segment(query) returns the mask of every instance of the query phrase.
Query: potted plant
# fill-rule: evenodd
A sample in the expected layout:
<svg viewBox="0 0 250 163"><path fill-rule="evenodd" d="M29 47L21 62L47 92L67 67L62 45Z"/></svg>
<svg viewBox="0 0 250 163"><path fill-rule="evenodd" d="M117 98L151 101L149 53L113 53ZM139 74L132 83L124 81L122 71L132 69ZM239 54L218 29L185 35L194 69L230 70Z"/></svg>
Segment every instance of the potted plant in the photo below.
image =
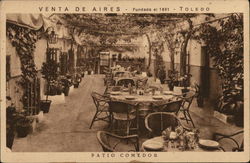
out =
<svg viewBox="0 0 250 163"><path fill-rule="evenodd" d="M166 78L166 72L164 68L164 66L160 66L159 70L158 71L157 76L160 80L161 84L164 84L164 82Z"/></svg>
<svg viewBox="0 0 250 163"><path fill-rule="evenodd" d="M75 73L73 82L74 88L78 88L79 86L79 84L81 81L82 80L79 74L76 74Z"/></svg>
<svg viewBox="0 0 250 163"><path fill-rule="evenodd" d="M237 101L236 104L236 108L234 117L236 126L243 127L244 127L244 105L243 101Z"/></svg>
<svg viewBox="0 0 250 163"><path fill-rule="evenodd" d="M16 109L13 105L6 107L6 146L11 149L12 149L13 141L14 143L15 131L15 119Z"/></svg>
<svg viewBox="0 0 250 163"><path fill-rule="evenodd" d="M178 71L173 70L169 70L168 75L169 79L168 82L168 86L170 91L173 91L175 85L178 85L178 81L177 77Z"/></svg>
<svg viewBox="0 0 250 163"><path fill-rule="evenodd" d="M42 67L41 72L43 76L42 77L46 80L48 84L46 88L47 88L46 93L46 100L41 100L40 103L40 107L43 112L44 110L44 113L48 113L50 108L50 105L52 101L50 100L48 100L49 92L51 93L50 90L51 92L50 86L51 88L50 84L51 86L51 81L56 79L58 75L57 71L58 65L56 62L57 61L52 60L48 60L48 61L43 63Z"/></svg>
<svg viewBox="0 0 250 163"><path fill-rule="evenodd" d="M17 112L16 121L16 128L17 136L20 137L26 137L30 132L32 128L31 124L32 122L32 120L26 117L24 112L19 112L18 114Z"/></svg>
<svg viewBox="0 0 250 163"><path fill-rule="evenodd" d="M180 80L182 84L181 85L185 88L182 89L182 93L186 93L190 91L189 90L187 87L189 86L189 80L192 75L190 74L185 74L184 76L180 78Z"/></svg>
<svg viewBox="0 0 250 163"><path fill-rule="evenodd" d="M63 87L62 91L66 97L67 96L68 96L71 84L70 79L69 79L65 76L61 76L60 79L61 85L62 83L62 89Z"/></svg>
<svg viewBox="0 0 250 163"><path fill-rule="evenodd" d="M199 86L196 82L194 86L194 87L196 91L196 93L197 103L198 107L203 107L204 103L204 99L202 94L200 84Z"/></svg>

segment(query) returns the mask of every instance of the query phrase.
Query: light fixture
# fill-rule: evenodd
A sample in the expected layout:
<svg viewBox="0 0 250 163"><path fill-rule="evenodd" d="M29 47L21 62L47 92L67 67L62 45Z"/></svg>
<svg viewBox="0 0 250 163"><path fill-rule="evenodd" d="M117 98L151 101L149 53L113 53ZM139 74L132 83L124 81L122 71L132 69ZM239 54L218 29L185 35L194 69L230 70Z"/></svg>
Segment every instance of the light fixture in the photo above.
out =
<svg viewBox="0 0 250 163"><path fill-rule="evenodd" d="M51 27L52 29L53 30L49 33L48 38L48 42L51 44L56 44L58 41L58 35L55 33L54 28Z"/></svg>

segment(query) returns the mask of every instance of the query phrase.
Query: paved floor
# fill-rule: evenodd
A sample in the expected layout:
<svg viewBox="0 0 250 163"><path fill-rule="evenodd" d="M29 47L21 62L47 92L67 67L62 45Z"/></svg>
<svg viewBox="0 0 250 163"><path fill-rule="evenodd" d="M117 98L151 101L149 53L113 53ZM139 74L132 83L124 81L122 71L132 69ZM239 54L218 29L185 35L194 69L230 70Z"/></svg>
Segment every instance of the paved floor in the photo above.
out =
<svg viewBox="0 0 250 163"><path fill-rule="evenodd" d="M101 75L89 75L84 77L79 87L70 92L69 96L65 98L65 103L61 104L53 104L52 102L51 108L48 114L44 114L44 118L43 122L37 124L36 131L24 138L15 138L12 150L14 152L85 152L102 151L102 150L96 138L96 132L99 130L103 130L107 125L103 122L96 122L91 130L89 127L90 123L95 112L95 107L90 95L92 91L103 93L104 89L103 80ZM194 101L192 106L191 113L197 128L200 128L202 138L210 139L214 131L220 131L224 133L231 133L240 129L238 127L223 123L213 117L211 109L207 108L200 108L196 107L196 101Z"/></svg>

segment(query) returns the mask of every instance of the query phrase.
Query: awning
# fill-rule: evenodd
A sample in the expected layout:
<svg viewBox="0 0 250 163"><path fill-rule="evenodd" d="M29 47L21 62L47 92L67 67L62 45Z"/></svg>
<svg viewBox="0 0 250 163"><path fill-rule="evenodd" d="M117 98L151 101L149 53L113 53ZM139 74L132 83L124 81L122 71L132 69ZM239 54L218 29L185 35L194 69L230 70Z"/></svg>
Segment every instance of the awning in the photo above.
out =
<svg viewBox="0 0 250 163"><path fill-rule="evenodd" d="M6 16L7 22L15 24L19 26L25 27L28 28L35 30L39 30L43 25L43 19L42 14L7 14Z"/></svg>
<svg viewBox="0 0 250 163"><path fill-rule="evenodd" d="M41 14L7 14L7 22L14 24L34 30L38 30L42 28L43 27L46 32L47 28L52 27L58 36L58 38L69 39L71 39L71 37L68 31L68 28L67 28L61 24L58 23L58 21L52 20L45 16Z"/></svg>

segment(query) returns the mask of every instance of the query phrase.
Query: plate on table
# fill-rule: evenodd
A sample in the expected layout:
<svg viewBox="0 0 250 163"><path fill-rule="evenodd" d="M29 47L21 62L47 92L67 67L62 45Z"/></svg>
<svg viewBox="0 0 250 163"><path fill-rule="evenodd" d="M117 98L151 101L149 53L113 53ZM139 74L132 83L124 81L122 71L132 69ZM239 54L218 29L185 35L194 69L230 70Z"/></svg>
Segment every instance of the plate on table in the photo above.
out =
<svg viewBox="0 0 250 163"><path fill-rule="evenodd" d="M126 96L125 99L130 100L134 100L135 98L135 96Z"/></svg>
<svg viewBox="0 0 250 163"><path fill-rule="evenodd" d="M220 144L216 141L204 139L200 139L199 142L200 147L207 149L218 149L219 145Z"/></svg>
<svg viewBox="0 0 250 163"><path fill-rule="evenodd" d="M123 92L128 92L130 90L127 88L122 89Z"/></svg>
<svg viewBox="0 0 250 163"><path fill-rule="evenodd" d="M173 91L164 91L163 94L166 95L173 95Z"/></svg>
<svg viewBox="0 0 250 163"><path fill-rule="evenodd" d="M149 140L143 143L144 150L145 149L147 151L162 151L164 148L164 144L162 142L152 141Z"/></svg>
<svg viewBox="0 0 250 163"><path fill-rule="evenodd" d="M118 91L113 91L109 93L112 95L118 95L122 94Z"/></svg>
<svg viewBox="0 0 250 163"><path fill-rule="evenodd" d="M152 98L156 100L160 100L163 99L163 96L153 96Z"/></svg>

